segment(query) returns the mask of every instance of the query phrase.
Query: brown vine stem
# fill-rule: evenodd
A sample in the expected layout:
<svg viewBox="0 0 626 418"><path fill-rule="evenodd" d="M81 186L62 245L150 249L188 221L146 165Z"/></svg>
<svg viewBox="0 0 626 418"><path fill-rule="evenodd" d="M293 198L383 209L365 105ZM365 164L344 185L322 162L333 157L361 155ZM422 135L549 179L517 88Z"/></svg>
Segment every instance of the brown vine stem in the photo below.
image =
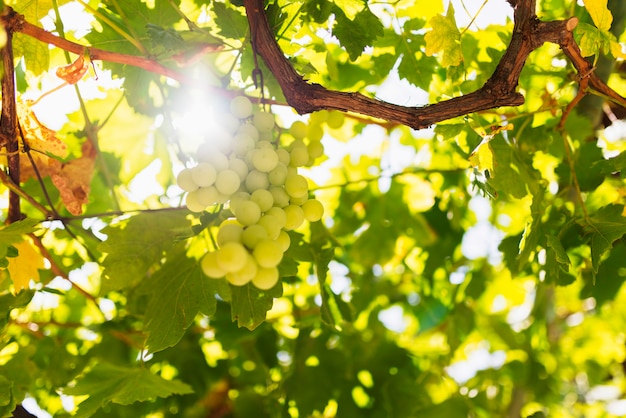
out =
<svg viewBox="0 0 626 418"><path fill-rule="evenodd" d="M330 109L355 112L364 115L406 125L414 129L422 129L445 120L472 113L504 106L517 106L524 103L524 97L516 91L520 75L529 54L546 42L553 42L558 44L580 74L588 74L591 66L584 58L574 40L572 32L579 22L575 17L566 20L543 22L538 19L535 13L535 0L508 0L514 10L514 26L510 44L493 74L483 87L474 92L437 103L419 107L405 107L374 99L355 92L343 92L329 90L319 84L309 83L297 73L280 48L265 16L263 0L244 0L254 48L262 58L279 83L289 105L302 114L324 109ZM626 100L606 85L602 80L591 74L589 82L590 86L626 107Z"/></svg>

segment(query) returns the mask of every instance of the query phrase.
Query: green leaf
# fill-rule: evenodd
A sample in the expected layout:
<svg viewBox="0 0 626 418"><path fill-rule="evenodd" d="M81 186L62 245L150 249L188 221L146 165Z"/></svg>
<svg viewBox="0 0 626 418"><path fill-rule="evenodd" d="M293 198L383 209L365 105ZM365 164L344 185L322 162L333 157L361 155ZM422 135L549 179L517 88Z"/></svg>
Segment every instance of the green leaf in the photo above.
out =
<svg viewBox="0 0 626 418"><path fill-rule="evenodd" d="M596 27L602 31L607 31L610 29L613 19L613 17L607 6L608 0L583 0L585 7L589 13Z"/></svg>
<svg viewBox="0 0 626 418"><path fill-rule="evenodd" d="M85 395L89 396L86 400L80 403L75 416L80 417L90 417L100 408L111 402L122 405L129 405L135 402L140 402L152 400L158 397L166 397L176 394L189 394L194 392L190 386L178 380L167 380L151 373L145 368L132 368L113 365L108 363L100 362L78 380L74 386L67 387L62 391L68 395L80 396Z"/></svg>
<svg viewBox="0 0 626 418"><path fill-rule="evenodd" d="M566 265L570 265L570 260L560 240L556 237L552 235L546 235L547 246L555 251L556 261L560 264Z"/></svg>
<svg viewBox="0 0 626 418"><path fill-rule="evenodd" d="M165 251L173 247L178 239L189 236L191 232L191 226L186 212L181 210L174 212L150 212L137 215L124 222L105 228L102 232L108 236L107 240L100 244L99 249L107 254L102 264L104 268L101 293L132 287L142 280L150 267L160 262Z"/></svg>
<svg viewBox="0 0 626 418"><path fill-rule="evenodd" d="M280 280L278 284L271 289L266 291L260 290L250 283L243 286L238 286L230 285L231 291L231 316L232 320L237 322L238 326L247 328L253 330L265 320L267 311L271 309L273 305L273 299L282 296L282 283Z"/></svg>
<svg viewBox="0 0 626 418"><path fill-rule="evenodd" d="M21 220L0 228L0 258L3 258L7 256L9 249L12 245L23 241L25 236L34 232L38 229L39 221L28 217L27 219Z"/></svg>
<svg viewBox="0 0 626 418"><path fill-rule="evenodd" d="M624 210L624 205L610 205L600 209L595 215L590 218L588 223L583 223L582 225L585 232L590 235L591 254L593 271L597 273L603 254L610 249L614 242L626 234L626 217L623 216Z"/></svg>
<svg viewBox="0 0 626 418"><path fill-rule="evenodd" d="M342 46L346 49L351 60L356 60L362 53L366 46L371 46L374 40L384 33L383 26L379 19L371 12L368 7L358 13L352 21L339 9L336 9L336 13L337 23L333 29L333 33L337 38Z"/></svg>
<svg viewBox="0 0 626 418"><path fill-rule="evenodd" d="M456 24L453 7L450 3L446 16L438 15L433 17L429 22L433 29L425 35L426 45L426 54L430 56L442 52L441 63L442 67L457 66L461 63L463 59L461 47L461 35Z"/></svg>
<svg viewBox="0 0 626 418"><path fill-rule="evenodd" d="M213 10L216 16L214 21L219 29L219 35L227 38L238 39L243 39L246 35L249 29L247 19L240 11L228 6L224 3L216 2L212 2Z"/></svg>
<svg viewBox="0 0 626 418"><path fill-rule="evenodd" d="M145 344L150 352L156 352L175 345L179 342L186 330L193 322L197 314L201 312L209 316L215 314L216 306L217 281L206 277L202 272L198 261L188 258L182 250L169 260L152 276L144 281L142 286L153 289L145 314L148 319L144 329L149 333Z"/></svg>

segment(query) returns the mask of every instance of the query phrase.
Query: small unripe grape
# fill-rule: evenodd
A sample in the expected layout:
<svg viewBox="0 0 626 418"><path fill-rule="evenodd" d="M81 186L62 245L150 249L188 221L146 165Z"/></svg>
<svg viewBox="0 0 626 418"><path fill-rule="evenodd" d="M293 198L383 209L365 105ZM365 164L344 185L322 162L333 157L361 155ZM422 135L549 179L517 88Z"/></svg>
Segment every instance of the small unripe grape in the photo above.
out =
<svg viewBox="0 0 626 418"><path fill-rule="evenodd" d="M232 99L230 103L230 110L233 115L239 119L246 119L252 115L253 107L251 101L247 97L243 96L237 96Z"/></svg>
<svg viewBox="0 0 626 418"><path fill-rule="evenodd" d="M240 270L226 274L226 278L232 285L242 286L248 283L257 275L258 271L258 265L255 259L250 255L246 256L246 261L244 265Z"/></svg>
<svg viewBox="0 0 626 418"><path fill-rule="evenodd" d="M259 267L256 275L252 280L252 284L258 288L262 290L268 290L274 287L278 283L279 279L279 273L277 268L273 267L269 268Z"/></svg>
<svg viewBox="0 0 626 418"><path fill-rule="evenodd" d="M199 203L205 206L205 208L213 205L219 202L222 195L221 195L213 185L208 187L203 187L199 189L194 192L198 203Z"/></svg>
<svg viewBox="0 0 626 418"><path fill-rule="evenodd" d="M258 189L253 192L250 198L253 202L257 203L262 213L266 212L272 208L274 203L272 194L266 189Z"/></svg>
<svg viewBox="0 0 626 418"><path fill-rule="evenodd" d="M281 208L283 208L289 205L290 199L287 193L284 188L280 187L271 187L269 190L273 197L274 201L274 206Z"/></svg>
<svg viewBox="0 0 626 418"><path fill-rule="evenodd" d="M192 169L188 168L183 168L185 169L181 170L177 176L177 183L180 188L186 192L191 192L198 189L199 186L193 181L192 176Z"/></svg>
<svg viewBox="0 0 626 418"><path fill-rule="evenodd" d="M254 168L262 172L266 172L267 173L273 170L277 165L279 161L278 156L275 150L271 148L259 148L254 151L252 155L252 161Z"/></svg>
<svg viewBox="0 0 626 418"><path fill-rule="evenodd" d="M237 207L236 206L235 215L238 221L243 225L247 226L255 224L260 220L261 216L261 212L258 204L251 200L241 202Z"/></svg>
<svg viewBox="0 0 626 418"><path fill-rule="evenodd" d="M231 195L239 189L241 182L239 175L235 171L228 169L219 172L216 179L215 186L219 192L225 195Z"/></svg>
<svg viewBox="0 0 626 418"><path fill-rule="evenodd" d="M216 261L219 267L226 272L235 272L242 269L246 263L246 259L249 255L246 249L241 243L235 242L228 242L217 251Z"/></svg>
<svg viewBox="0 0 626 418"><path fill-rule="evenodd" d="M309 155L307 147L297 147L292 149L290 153L290 166L297 167L305 166L309 160Z"/></svg>
<svg viewBox="0 0 626 418"><path fill-rule="evenodd" d="M305 202L301 205L304 215L305 219L310 222L315 222L319 221L322 217L324 212L324 208L321 202L315 199L310 199Z"/></svg>
<svg viewBox="0 0 626 418"><path fill-rule="evenodd" d="M279 159L279 162L283 163L285 166L289 165L290 161L290 156L289 151L283 148L279 148L275 150L277 154Z"/></svg>
<svg viewBox="0 0 626 418"><path fill-rule="evenodd" d="M198 196L197 194L200 189L197 190L192 192L190 192L186 195L185 202L188 209L193 212L201 212L203 211L208 207L199 201Z"/></svg>
<svg viewBox="0 0 626 418"><path fill-rule="evenodd" d="M294 205L289 205L284 209L286 216L286 223L283 229L288 230L294 230L301 226L305 219L303 210L300 206Z"/></svg>
<svg viewBox="0 0 626 418"><path fill-rule="evenodd" d="M272 207L271 209L267 211L266 215L270 215L276 218L277 223L279 227L279 228L283 228L285 226L287 219L284 209L277 207Z"/></svg>
<svg viewBox="0 0 626 418"><path fill-rule="evenodd" d="M337 111L333 111L328 113L328 116L326 122L328 126L332 129L337 129L341 128L344 123L345 117L346 116L342 113Z"/></svg>
<svg viewBox="0 0 626 418"><path fill-rule="evenodd" d="M308 194L308 183L305 177L298 175L292 175L288 176L285 182L285 189L288 195L295 197L300 197L304 196Z"/></svg>
<svg viewBox="0 0 626 418"><path fill-rule="evenodd" d="M249 171L248 164L247 166L246 162L238 158L233 158L229 160L229 168L237 173L239 177L241 182L244 182L246 178Z"/></svg>
<svg viewBox="0 0 626 418"><path fill-rule="evenodd" d="M241 242L244 229L241 225L238 225L234 223L227 223L225 222L220 225L217 236L217 242L220 247L224 245L229 242Z"/></svg>
<svg viewBox="0 0 626 418"><path fill-rule="evenodd" d="M291 243L289 235L283 230L282 229L276 241L281 247L283 252L287 251Z"/></svg>
<svg viewBox="0 0 626 418"><path fill-rule="evenodd" d="M265 229L270 240L275 240L278 236L281 230L280 221L275 217L271 215L264 215L257 224L261 226Z"/></svg>
<svg viewBox="0 0 626 418"><path fill-rule="evenodd" d="M260 112L255 114L253 119L253 123L260 133L271 131L274 127L275 120L273 114L269 112Z"/></svg>
<svg viewBox="0 0 626 418"><path fill-rule="evenodd" d="M296 121L290 126L289 131L289 133L296 139L302 139L306 136L307 132L307 126L304 122L300 121Z"/></svg>
<svg viewBox="0 0 626 418"><path fill-rule="evenodd" d="M219 279L224 277L226 273L223 269L221 269L217 263L217 252L209 252L202 257L201 264L201 268L204 274L209 277L215 279Z"/></svg>
<svg viewBox="0 0 626 418"><path fill-rule="evenodd" d="M307 149L309 154L309 158L314 160L320 157L324 154L324 147L320 141L313 141L308 144Z"/></svg>
<svg viewBox="0 0 626 418"><path fill-rule="evenodd" d="M273 240L263 240L257 244L253 251L253 255L259 266L267 268L277 266L281 261L283 256L283 252L280 244Z"/></svg>
<svg viewBox="0 0 626 418"><path fill-rule="evenodd" d="M245 123L240 126L237 132L237 134L245 134L251 136L256 142L259 138L259 132L258 130L253 124L249 123Z"/></svg>
<svg viewBox="0 0 626 418"><path fill-rule="evenodd" d="M217 172L215 168L210 164L205 162L200 162L199 164L191 169L191 176L193 181L200 187L208 187L214 184L217 176Z"/></svg>
<svg viewBox="0 0 626 418"><path fill-rule="evenodd" d="M261 189L268 189L269 183L268 174L257 170L251 170L246 178L245 185L248 191L252 193L256 190Z"/></svg>
<svg viewBox="0 0 626 418"><path fill-rule="evenodd" d="M280 161L273 170L269 172L268 177L270 184L274 186L283 186L287 177L288 171L287 166Z"/></svg>
<svg viewBox="0 0 626 418"><path fill-rule="evenodd" d="M266 228L258 224L254 224L256 225L251 225L245 228L242 235L242 241L245 246L250 249L254 249L259 242L268 239L268 234Z"/></svg>

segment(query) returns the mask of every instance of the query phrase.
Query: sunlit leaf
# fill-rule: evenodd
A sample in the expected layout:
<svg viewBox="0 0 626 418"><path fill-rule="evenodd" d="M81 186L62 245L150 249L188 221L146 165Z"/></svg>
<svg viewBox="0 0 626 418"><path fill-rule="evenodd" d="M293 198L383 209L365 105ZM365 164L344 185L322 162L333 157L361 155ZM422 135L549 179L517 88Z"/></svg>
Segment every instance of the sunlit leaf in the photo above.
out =
<svg viewBox="0 0 626 418"><path fill-rule="evenodd" d="M446 16L438 15L432 18L429 23L432 28L425 36L426 46L426 54L430 56L441 53L441 62L444 67L449 66L455 66L460 64L463 59L460 42L461 36L456 23L453 6L450 3Z"/></svg>

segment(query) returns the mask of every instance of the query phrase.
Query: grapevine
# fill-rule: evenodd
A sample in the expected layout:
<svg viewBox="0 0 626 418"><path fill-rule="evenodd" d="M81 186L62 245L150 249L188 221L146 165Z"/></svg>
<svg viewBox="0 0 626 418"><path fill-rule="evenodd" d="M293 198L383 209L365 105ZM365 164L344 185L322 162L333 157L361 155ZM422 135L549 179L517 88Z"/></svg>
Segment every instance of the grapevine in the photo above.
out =
<svg viewBox="0 0 626 418"><path fill-rule="evenodd" d="M227 209L231 215L219 224L215 242L217 246L208 250L201 260L200 265L205 275L213 279L225 279L232 285L241 286L251 283L262 291L276 287L280 277L278 267L291 243L288 232L300 228L305 221L316 222L322 218L324 209L322 204L310 195L308 180L297 171L299 167L312 165L324 153L320 135L301 121L294 122L287 132L293 138L288 145L284 145L273 114L254 107L251 101L245 96L237 96L230 102L229 111L222 119L223 132L214 133L215 137L200 146L196 153L197 163L180 171L177 177L178 186L186 193L185 201L188 209L197 213L212 208Z"/></svg>

